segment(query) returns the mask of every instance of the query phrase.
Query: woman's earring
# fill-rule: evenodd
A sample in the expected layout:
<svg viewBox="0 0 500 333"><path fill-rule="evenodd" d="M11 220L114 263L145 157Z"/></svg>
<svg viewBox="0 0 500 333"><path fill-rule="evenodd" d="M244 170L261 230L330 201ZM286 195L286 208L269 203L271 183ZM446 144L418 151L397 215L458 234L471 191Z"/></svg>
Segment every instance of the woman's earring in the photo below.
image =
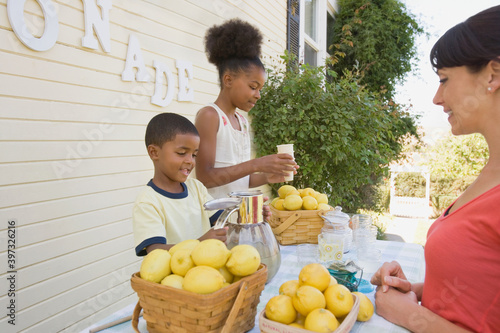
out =
<svg viewBox="0 0 500 333"><path fill-rule="evenodd" d="M492 91L492 87L488 87L487 89L489 93L490 92Z"/></svg>

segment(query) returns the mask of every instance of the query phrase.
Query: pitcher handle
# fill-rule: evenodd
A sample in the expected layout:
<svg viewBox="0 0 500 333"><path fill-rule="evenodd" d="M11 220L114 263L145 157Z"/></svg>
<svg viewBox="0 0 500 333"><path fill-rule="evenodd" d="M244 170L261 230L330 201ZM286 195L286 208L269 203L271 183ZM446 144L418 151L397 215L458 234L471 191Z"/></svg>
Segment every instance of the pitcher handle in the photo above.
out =
<svg viewBox="0 0 500 333"><path fill-rule="evenodd" d="M224 227L230 215L234 212L238 210L239 210L239 206L238 206L229 211L230 210L224 210L222 214L221 214L213 228L215 229L219 229Z"/></svg>

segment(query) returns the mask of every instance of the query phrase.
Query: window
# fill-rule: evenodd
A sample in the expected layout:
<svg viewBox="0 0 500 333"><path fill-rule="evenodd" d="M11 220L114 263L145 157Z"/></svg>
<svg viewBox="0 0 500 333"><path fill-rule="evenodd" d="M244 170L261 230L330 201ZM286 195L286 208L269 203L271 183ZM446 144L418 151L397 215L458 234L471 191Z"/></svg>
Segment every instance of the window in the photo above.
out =
<svg viewBox="0 0 500 333"><path fill-rule="evenodd" d="M328 55L328 47L331 45L333 36L332 34L334 21L334 15L337 5L336 0L288 0L288 7L288 50L297 54L292 46L298 44L298 56L300 61L314 66L323 65L325 60ZM299 24L299 33L290 33L297 30L297 21ZM291 15L292 11L295 16Z"/></svg>

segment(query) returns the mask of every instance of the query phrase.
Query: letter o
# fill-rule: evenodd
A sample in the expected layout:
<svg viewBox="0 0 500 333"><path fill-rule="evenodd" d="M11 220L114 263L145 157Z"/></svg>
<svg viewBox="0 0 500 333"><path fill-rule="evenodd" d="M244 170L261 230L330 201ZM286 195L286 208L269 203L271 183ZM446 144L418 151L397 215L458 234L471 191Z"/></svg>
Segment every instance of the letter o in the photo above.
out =
<svg viewBox="0 0 500 333"><path fill-rule="evenodd" d="M29 31L24 20L24 7L26 0L7 0L7 11L9 20L14 32L21 42L27 47L36 51L44 51L48 50L54 46L57 40L59 27L57 14L54 3L50 0L36 0L42 9L45 22L44 34L39 38L34 37Z"/></svg>

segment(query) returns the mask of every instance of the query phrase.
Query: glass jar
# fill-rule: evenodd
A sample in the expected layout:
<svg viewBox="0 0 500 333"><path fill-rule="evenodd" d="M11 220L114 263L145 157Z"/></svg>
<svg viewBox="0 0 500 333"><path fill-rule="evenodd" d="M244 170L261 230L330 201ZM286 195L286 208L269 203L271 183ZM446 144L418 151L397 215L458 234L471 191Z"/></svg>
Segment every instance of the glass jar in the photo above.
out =
<svg viewBox="0 0 500 333"><path fill-rule="evenodd" d="M342 208L340 206L336 206L334 210L325 212L321 217L325 220L325 224L321 232L329 232L343 239L343 254L347 253L351 250L352 246L353 236L352 230L349 226L350 219L349 215L342 212Z"/></svg>
<svg viewBox="0 0 500 333"><path fill-rule="evenodd" d="M357 214L352 217L354 231L353 236L354 244L358 250L365 248L371 247L376 240L377 232L377 228L372 224L372 220L371 216L363 214Z"/></svg>

